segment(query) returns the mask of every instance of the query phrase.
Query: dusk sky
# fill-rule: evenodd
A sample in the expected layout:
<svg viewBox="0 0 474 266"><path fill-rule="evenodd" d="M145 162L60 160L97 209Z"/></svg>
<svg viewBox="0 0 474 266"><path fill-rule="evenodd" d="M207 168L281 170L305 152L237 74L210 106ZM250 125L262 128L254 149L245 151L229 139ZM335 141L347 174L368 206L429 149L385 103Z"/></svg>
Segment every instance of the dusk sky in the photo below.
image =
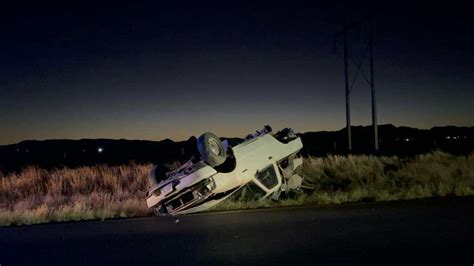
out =
<svg viewBox="0 0 474 266"><path fill-rule="evenodd" d="M307 7L271 6L229 8L180 6L172 7L142 4L87 6L65 4L61 6L18 6L3 11L10 14L1 18L0 65L0 145L14 143L28 139L50 139L115 138L157 140L169 138L180 141L207 131L223 136L243 136L268 124L274 128L291 127L298 132L341 129L345 126L344 77L341 41L335 55L333 51L333 36L340 30L345 17L357 19L371 12L370 8L344 5ZM447 125L474 126L474 25L471 10L466 7L447 8L443 6L392 6L374 7L375 23L374 55L375 65L375 85L378 92L379 123L428 128ZM367 125L371 123L369 87L361 78L352 91L352 125ZM356 36L352 36L354 40L353 55L356 61L362 56ZM365 64L364 71L368 74L369 67Z"/></svg>

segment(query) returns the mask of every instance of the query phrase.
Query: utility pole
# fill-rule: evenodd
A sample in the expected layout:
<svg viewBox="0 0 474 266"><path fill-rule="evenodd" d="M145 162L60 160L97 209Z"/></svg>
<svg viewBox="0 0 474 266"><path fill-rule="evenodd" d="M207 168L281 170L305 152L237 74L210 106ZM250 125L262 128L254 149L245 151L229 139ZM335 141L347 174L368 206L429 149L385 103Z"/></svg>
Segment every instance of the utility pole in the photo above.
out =
<svg viewBox="0 0 474 266"><path fill-rule="evenodd" d="M371 93L372 125L373 129L374 145L374 151L378 152L379 148L378 133L377 115L376 92L374 84L374 74L373 51L373 22L372 18L366 18L357 22L349 24L345 23L343 30L335 35L334 42L334 50L336 50L336 42L339 36L343 34L344 66L345 88L346 114L346 125L348 144L347 148L349 152L352 150L351 121L350 104L350 95L359 74L361 74L365 80L370 85ZM368 28L368 37L365 42L367 46L362 57L358 62L351 58L349 52L350 41L348 36L351 31L357 30L362 26ZM367 55L367 48L369 51L370 79L367 77L362 69L364 60ZM349 80L349 59L352 59L352 61L356 67L356 71L352 81Z"/></svg>
<svg viewBox="0 0 474 266"><path fill-rule="evenodd" d="M374 76L373 55L373 20L371 19L370 21L369 30L370 62L370 78L371 76L370 84L371 88L372 116L372 120L374 139L374 148L375 152L378 152L379 148L378 133L377 114L376 97L376 93L374 83Z"/></svg>
<svg viewBox="0 0 474 266"><path fill-rule="evenodd" d="M343 34L344 34L343 38L344 42L344 64L345 86L345 90L346 112L346 126L348 142L348 151L350 152L352 149L351 125L350 110L350 92L348 76L348 60L347 39L347 32L345 28Z"/></svg>

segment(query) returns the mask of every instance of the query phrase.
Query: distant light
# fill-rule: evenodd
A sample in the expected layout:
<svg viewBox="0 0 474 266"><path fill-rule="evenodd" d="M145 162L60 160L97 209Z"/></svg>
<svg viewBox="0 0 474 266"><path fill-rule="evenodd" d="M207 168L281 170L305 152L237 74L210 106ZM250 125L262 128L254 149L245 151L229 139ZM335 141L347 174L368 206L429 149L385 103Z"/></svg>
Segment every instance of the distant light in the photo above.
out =
<svg viewBox="0 0 474 266"><path fill-rule="evenodd" d="M406 138L405 141L408 142L411 140L408 138Z"/></svg>
<svg viewBox="0 0 474 266"><path fill-rule="evenodd" d="M103 152L103 148L99 147L97 151L99 152L97 153L102 153Z"/></svg>
<svg viewBox="0 0 474 266"><path fill-rule="evenodd" d="M447 136L444 138L448 139L451 139L451 136Z"/></svg>

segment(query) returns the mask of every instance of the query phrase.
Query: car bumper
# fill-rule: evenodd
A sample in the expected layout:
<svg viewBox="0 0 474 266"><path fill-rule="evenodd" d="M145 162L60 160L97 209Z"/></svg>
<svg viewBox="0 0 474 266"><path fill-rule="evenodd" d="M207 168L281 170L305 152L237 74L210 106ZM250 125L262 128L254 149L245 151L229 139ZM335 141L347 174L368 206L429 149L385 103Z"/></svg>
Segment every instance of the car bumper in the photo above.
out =
<svg viewBox="0 0 474 266"><path fill-rule="evenodd" d="M176 214L184 210L195 207L208 199L212 195L215 188L215 181L211 178L207 178L188 188L183 190L169 198L165 199L157 206L160 210L160 214L166 215L171 214Z"/></svg>

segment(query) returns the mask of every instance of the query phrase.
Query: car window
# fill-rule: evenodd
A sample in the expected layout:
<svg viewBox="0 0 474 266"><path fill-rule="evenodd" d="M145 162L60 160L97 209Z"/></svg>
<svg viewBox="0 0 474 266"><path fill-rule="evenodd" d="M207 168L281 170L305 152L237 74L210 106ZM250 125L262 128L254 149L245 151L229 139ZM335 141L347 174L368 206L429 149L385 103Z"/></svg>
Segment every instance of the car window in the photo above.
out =
<svg viewBox="0 0 474 266"><path fill-rule="evenodd" d="M270 166L258 172L257 172L256 176L257 180L267 188L270 189L274 187L278 184L278 181L276 173L273 165L270 165Z"/></svg>
<svg viewBox="0 0 474 266"><path fill-rule="evenodd" d="M250 182L242 188L238 198L243 201L250 201L261 198L266 195L266 192L253 182Z"/></svg>

